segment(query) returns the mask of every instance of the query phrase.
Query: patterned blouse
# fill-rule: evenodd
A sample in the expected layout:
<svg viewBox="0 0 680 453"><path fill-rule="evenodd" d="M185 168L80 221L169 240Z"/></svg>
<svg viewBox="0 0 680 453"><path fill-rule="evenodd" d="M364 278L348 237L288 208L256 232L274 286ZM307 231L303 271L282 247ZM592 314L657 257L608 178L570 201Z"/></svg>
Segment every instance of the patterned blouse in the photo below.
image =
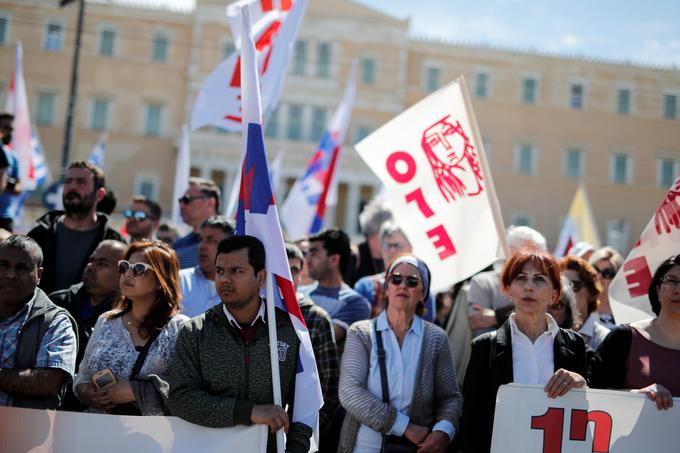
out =
<svg viewBox="0 0 680 453"><path fill-rule="evenodd" d="M131 375L134 364L139 354L123 321L122 317L111 319L107 318L106 313L99 317L86 349L75 380L73 386L75 391L78 385L91 382L92 375L108 367L116 377L129 380ZM173 317L164 327L151 347L139 374L141 376L147 376L153 374L165 376L174 354L175 344L178 332L185 321L189 319L187 316L178 314Z"/></svg>

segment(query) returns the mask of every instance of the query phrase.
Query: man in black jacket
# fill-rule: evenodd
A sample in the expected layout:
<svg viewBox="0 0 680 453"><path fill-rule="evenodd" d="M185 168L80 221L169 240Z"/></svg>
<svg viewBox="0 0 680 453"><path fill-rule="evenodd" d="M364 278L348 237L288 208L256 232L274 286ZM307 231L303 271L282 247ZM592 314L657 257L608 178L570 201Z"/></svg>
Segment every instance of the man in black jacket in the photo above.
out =
<svg viewBox="0 0 680 453"><path fill-rule="evenodd" d="M39 286L47 293L67 288L79 281L88 259L99 243L106 239L124 240L120 233L108 226L108 217L104 214L96 211L96 205L106 194L104 173L90 162L76 161L70 164L64 181L63 198L64 211L50 211L38 219L38 225L27 234L41 246L43 252L45 269Z"/></svg>

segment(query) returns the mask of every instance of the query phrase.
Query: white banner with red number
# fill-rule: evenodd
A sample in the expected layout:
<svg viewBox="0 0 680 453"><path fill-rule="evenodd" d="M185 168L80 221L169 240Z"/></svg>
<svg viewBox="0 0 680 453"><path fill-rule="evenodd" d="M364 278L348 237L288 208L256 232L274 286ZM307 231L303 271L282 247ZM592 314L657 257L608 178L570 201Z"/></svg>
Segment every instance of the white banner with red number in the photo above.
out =
<svg viewBox="0 0 680 453"><path fill-rule="evenodd" d="M648 295L648 289L654 273L661 263L672 256L680 253L680 177L678 177L663 199L634 247L628 255L623 265L611 283L609 289L609 298L612 310L617 324L623 324L653 317Z"/></svg>
<svg viewBox="0 0 680 453"><path fill-rule="evenodd" d="M100 453L145 452L150 453L181 452L222 453L226 451L257 452L266 452L268 427L264 425L242 426L230 428L207 428L192 424L176 417L146 416L122 416L4 407L0 407L0 452L9 453L41 452Z"/></svg>
<svg viewBox="0 0 680 453"><path fill-rule="evenodd" d="M528 453L677 453L680 449L678 430L680 426L680 398L674 398L674 406L668 410L658 410L655 404L644 395L623 391L584 389L572 390L562 397L551 399L547 397L542 387L512 384L500 387L497 397L491 453L517 452Z"/></svg>
<svg viewBox="0 0 680 453"><path fill-rule="evenodd" d="M413 247L414 253L430 265L433 278L432 291L440 291L476 273L496 260L499 252L499 240L489 195L490 180L482 172L483 150L475 137L479 136L473 129L473 114L466 106L464 87L460 81L455 81L416 104L380 128L355 146L358 153L388 189L388 196L393 206L396 220L406 234Z"/></svg>

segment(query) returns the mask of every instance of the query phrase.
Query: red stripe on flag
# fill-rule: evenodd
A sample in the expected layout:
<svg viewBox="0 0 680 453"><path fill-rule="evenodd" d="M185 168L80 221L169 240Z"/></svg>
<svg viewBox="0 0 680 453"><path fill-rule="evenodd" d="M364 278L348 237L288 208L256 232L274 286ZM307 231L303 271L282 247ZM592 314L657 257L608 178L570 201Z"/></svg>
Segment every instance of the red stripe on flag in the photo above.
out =
<svg viewBox="0 0 680 453"><path fill-rule="evenodd" d="M340 149L338 145L334 149L328 171L326 173L326 178L325 178L323 191L319 200L317 212L317 216L321 219L323 219L325 214L326 208L326 204L327 196L331 186L336 165Z"/></svg>
<svg viewBox="0 0 680 453"><path fill-rule="evenodd" d="M260 2L261 8L263 12L271 11L273 8L273 0L260 0Z"/></svg>
<svg viewBox="0 0 680 453"><path fill-rule="evenodd" d="M306 328L306 324L301 312L297 299L293 283L289 280L281 276L275 274L276 282L282 295L284 303L289 314L296 317Z"/></svg>
<svg viewBox="0 0 680 453"><path fill-rule="evenodd" d="M293 1L291 0L281 0L280 5L281 12L282 11L288 11L292 8L293 4Z"/></svg>

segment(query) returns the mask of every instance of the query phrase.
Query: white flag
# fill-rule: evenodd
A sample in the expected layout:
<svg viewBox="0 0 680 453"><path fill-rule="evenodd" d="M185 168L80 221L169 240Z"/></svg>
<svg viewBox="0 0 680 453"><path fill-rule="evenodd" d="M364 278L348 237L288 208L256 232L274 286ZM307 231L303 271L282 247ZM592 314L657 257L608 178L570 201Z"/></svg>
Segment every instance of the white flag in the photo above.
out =
<svg viewBox="0 0 680 453"><path fill-rule="evenodd" d="M12 152L16 155L19 162L19 178L22 184L23 189L29 191L35 190L37 183L33 159L33 153L31 123L26 91L23 69L23 50L21 41L17 41L15 51L15 64L13 78L13 84L11 88L7 103L8 111L14 115L13 129L14 129L11 147Z"/></svg>
<svg viewBox="0 0 680 453"><path fill-rule="evenodd" d="M638 242L630 252L609 287L609 298L612 311L617 324L623 324L649 318L654 316L648 299L648 289L655 271L661 263L670 257L680 253L680 176L664 197L660 205L644 230Z"/></svg>
<svg viewBox="0 0 680 453"><path fill-rule="evenodd" d="M485 268L498 258L500 236L505 234L496 200L490 173L485 170L484 156L472 110L468 107L467 96L462 80L458 80L437 91L407 110L356 145L357 152L387 187L389 199L393 206L396 220L402 227L418 256L430 266L433 276L432 291L443 290Z"/></svg>
<svg viewBox="0 0 680 453"><path fill-rule="evenodd" d="M227 14L234 34L237 49L209 75L195 102L192 114L191 125L192 131L209 124L230 131L241 131L241 119L240 28L240 7L248 4L253 16L253 31L255 35L258 64L260 79L263 112L273 111L278 102L286 72L291 50L295 41L307 4L307 0L282 0L278 6L271 2L245 0L228 5Z"/></svg>
<svg viewBox="0 0 680 453"><path fill-rule="evenodd" d="M190 155L189 132L188 126L186 124L182 126L179 143L174 184L172 204L172 222L179 226L184 224L181 217L178 199L183 196L189 186L190 168Z"/></svg>

